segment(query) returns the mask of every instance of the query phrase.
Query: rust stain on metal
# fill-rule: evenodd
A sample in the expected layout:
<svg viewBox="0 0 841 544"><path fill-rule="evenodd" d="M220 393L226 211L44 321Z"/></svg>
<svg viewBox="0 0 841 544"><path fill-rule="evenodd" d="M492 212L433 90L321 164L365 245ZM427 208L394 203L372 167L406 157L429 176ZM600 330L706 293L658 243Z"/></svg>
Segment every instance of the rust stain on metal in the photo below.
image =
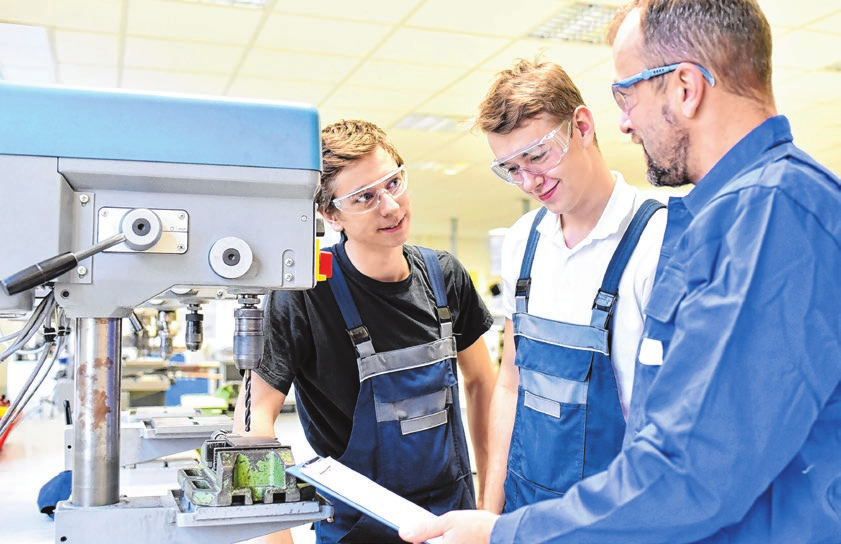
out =
<svg viewBox="0 0 841 544"><path fill-rule="evenodd" d="M95 391L94 414L94 425L98 427L103 426L107 424L107 417L112 411L108 405L108 396L106 391L100 390Z"/></svg>
<svg viewBox="0 0 841 544"><path fill-rule="evenodd" d="M105 357L101 358L96 358L94 362L94 369L101 369L103 368L109 370L114 366L114 361L109 357Z"/></svg>

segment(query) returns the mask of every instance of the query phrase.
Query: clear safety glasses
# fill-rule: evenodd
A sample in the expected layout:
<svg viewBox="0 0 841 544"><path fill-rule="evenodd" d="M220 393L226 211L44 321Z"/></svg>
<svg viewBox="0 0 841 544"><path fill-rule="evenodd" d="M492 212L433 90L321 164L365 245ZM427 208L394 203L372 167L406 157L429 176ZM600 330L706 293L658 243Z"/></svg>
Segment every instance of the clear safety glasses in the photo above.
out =
<svg viewBox="0 0 841 544"><path fill-rule="evenodd" d="M676 70L683 63L672 64L644 70L641 72L632 76L616 82L611 85L613 96L620 109L627 114L634 105L629 96L625 91L638 83L652 79L656 77L664 75ZM710 72L703 67L695 63L690 63L700 71L711 87L715 87L715 79Z"/></svg>
<svg viewBox="0 0 841 544"><path fill-rule="evenodd" d="M533 175L542 175L558 166L568 151L571 132L571 120L565 120L558 127L541 138L510 154L493 161L491 165L491 169L495 175L507 183L520 186L523 182L523 172Z"/></svg>
<svg viewBox="0 0 841 544"><path fill-rule="evenodd" d="M352 192L332 200L332 204L341 211L350 214L360 214L369 212L377 208L380 202L382 193L386 192L395 199L405 192L408 184L408 174L404 165L382 177L374 182Z"/></svg>

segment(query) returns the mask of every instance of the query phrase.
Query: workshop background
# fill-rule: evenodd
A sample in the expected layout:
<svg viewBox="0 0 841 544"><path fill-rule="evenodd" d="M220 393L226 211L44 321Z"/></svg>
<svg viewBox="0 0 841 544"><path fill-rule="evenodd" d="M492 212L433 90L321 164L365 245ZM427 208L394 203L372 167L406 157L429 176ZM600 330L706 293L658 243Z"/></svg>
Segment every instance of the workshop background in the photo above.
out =
<svg viewBox="0 0 841 544"><path fill-rule="evenodd" d="M531 58L539 52L567 69L595 114L600 145L610 167L621 170L630 183L646 188L642 150L616 129L619 113L608 88L613 76L610 46L603 42L606 25L621 0L581 2L565 0L530 0L524 3L493 0L0 0L0 76L7 81L298 101L316 105L323 125L342 118L365 118L386 128L409 165L414 206L412 242L451 250L468 266L482 290L493 281L489 231L510 226L524 211L534 206L517 188L504 185L487 169L492 157L482 134L469 130L478 105L497 71L509 67L517 57ZM841 23L841 5L835 0L759 0L772 26L774 41L774 84L779 111L791 118L796 143L834 171L841 172Z"/></svg>
<svg viewBox="0 0 841 544"><path fill-rule="evenodd" d="M630 183L648 190L642 149L617 130L619 112L609 91L613 75L611 49L604 41L605 30L621 0L590 1L536 0L518 3L493 0L0 0L0 79L19 83L304 102L317 107L322 126L345 117L372 120L387 130L409 166L414 209L411 242L449 250L464 262L493 311L497 310L490 288L499 277L494 251L503 230L537 203L495 178L488 169L492 157L482 133L470 129L478 107L497 71L510 67L517 58L533 58L539 54L566 67L595 115L600 146L609 166L622 172ZM838 0L758 0L771 22L774 41L774 87L779 111L790 118L796 143L835 172L841 173L841 5ZM230 300L207 309L206 345L199 354L183 353L183 330L172 329L177 358L162 345L160 310L145 308L138 312L140 327L123 347L125 405L184 404L184 395L217 392L239 381L238 372L229 363L233 325ZM0 489L4 489L4 534L14 542L36 544L52 541L52 522L36 511L32 495L64 463L60 398L72 398L72 382L60 375L64 357L33 403L32 414L0 457ZM154 493L175 485L171 472L140 465L123 476L124 491L131 494ZM19 390L34 362L22 359L0 366L0 392ZM277 431L289 440L300 459L308 458L308 448L294 414L283 413ZM489 336L489 347L498 348L499 321ZM312 538L305 526L296 535L300 544ZM3 322L0 337L20 325Z"/></svg>

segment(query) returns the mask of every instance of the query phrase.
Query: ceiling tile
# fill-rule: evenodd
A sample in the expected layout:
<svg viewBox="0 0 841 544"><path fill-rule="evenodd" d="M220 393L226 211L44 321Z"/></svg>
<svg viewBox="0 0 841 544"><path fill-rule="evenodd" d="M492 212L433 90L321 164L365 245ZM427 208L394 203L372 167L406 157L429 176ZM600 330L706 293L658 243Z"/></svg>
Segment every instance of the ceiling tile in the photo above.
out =
<svg viewBox="0 0 841 544"><path fill-rule="evenodd" d="M464 69L447 67L422 65L393 61L369 60L362 64L345 83L349 85L353 85L394 89L419 90L428 90L432 91L442 89L460 77L464 73Z"/></svg>
<svg viewBox="0 0 841 544"><path fill-rule="evenodd" d="M68 29L101 32L118 32L120 27L122 2L110 0L3 0L0 15L3 21L32 24Z"/></svg>
<svg viewBox="0 0 841 544"><path fill-rule="evenodd" d="M456 135L434 152L435 158L445 163L457 163L464 162L471 163L471 166L477 164L484 166L489 165L493 157L483 133L477 129L475 130L465 131Z"/></svg>
<svg viewBox="0 0 841 544"><path fill-rule="evenodd" d="M131 35L174 40L234 44L244 44L250 40L263 16L262 11L258 10L200 3L190 3L161 0L128 1L127 33Z"/></svg>
<svg viewBox="0 0 841 544"><path fill-rule="evenodd" d="M379 110L394 112L405 112L410 111L427 96L427 93L418 91L396 90L371 87L360 87L344 85L327 99L323 106L332 109L357 108L369 110Z"/></svg>
<svg viewBox="0 0 841 544"><path fill-rule="evenodd" d="M527 9L515 10L509 0L462 0L455 2L451 0L427 0L406 22L407 26L419 27L482 35L493 35L508 38L518 38L524 36L558 10L559 4L558 0L530 0Z"/></svg>
<svg viewBox="0 0 841 544"><path fill-rule="evenodd" d="M58 64L58 83L63 85L87 87L102 88L111 88L117 86L117 76L116 67L98 66L74 64Z"/></svg>
<svg viewBox="0 0 841 544"><path fill-rule="evenodd" d="M445 146L447 142L451 141L458 136L451 133L431 132L425 131L401 129L385 127L383 128L388 128L388 133L390 138L405 160L410 163L421 161L426 161L430 152Z"/></svg>
<svg viewBox="0 0 841 544"><path fill-rule="evenodd" d="M496 72L502 70L510 68L520 58L534 60L537 56L542 60L554 62L562 66L573 78L595 67L603 66L606 61L612 63L612 54L609 46L570 42L561 42L550 40L524 39L513 43L508 47L482 64L482 69Z"/></svg>
<svg viewBox="0 0 841 544"><path fill-rule="evenodd" d="M386 130L398 120L403 114L400 112L385 111L377 108L369 109L354 107L336 108L319 106L320 123L322 127L334 122L345 119L359 119L371 122ZM398 146L402 154L403 150Z"/></svg>
<svg viewBox="0 0 841 544"><path fill-rule="evenodd" d="M826 149L827 145L834 147L836 156L841 143L841 98L836 97L834 101L818 105L811 108L801 110L791 119L792 131L796 143L809 153L815 154Z"/></svg>
<svg viewBox="0 0 841 544"><path fill-rule="evenodd" d="M267 49L252 49L247 55L239 73L245 76L293 79L291 80L312 81L335 83L340 81L359 63L359 59L354 57L329 55L320 55L301 53L293 53Z"/></svg>
<svg viewBox="0 0 841 544"><path fill-rule="evenodd" d="M812 107L832 97L841 97L841 72L819 71L809 71L788 69L774 70L773 86L778 108L784 112L792 112L805 107Z"/></svg>
<svg viewBox="0 0 841 544"><path fill-rule="evenodd" d="M172 72L138 69L124 69L121 88L129 89L179 93L222 94L226 80L226 76L211 74Z"/></svg>
<svg viewBox="0 0 841 544"><path fill-rule="evenodd" d="M0 23L0 73L7 79L14 81L16 80L9 75L14 72L21 74L26 73L31 75L38 72L48 77L44 81L50 81L53 71L54 61L50 37L46 28L39 26L8 23Z"/></svg>
<svg viewBox="0 0 841 544"><path fill-rule="evenodd" d="M403 0L399 1L389 0L309 0L305 2L298 0L279 0L275 7L275 11L293 14L307 15L333 19L344 19L371 22L386 23L398 23L419 4L424 4L423 0Z"/></svg>
<svg viewBox="0 0 841 544"><path fill-rule="evenodd" d="M119 39L117 34L110 34L56 30L54 34L54 39L57 61L61 63L87 65L100 65L113 66L117 64L118 58L118 43Z"/></svg>
<svg viewBox="0 0 841 544"><path fill-rule="evenodd" d="M796 2L788 0L759 0L760 5L770 24L793 27L817 20L838 11L838 0L810 0L806 2Z"/></svg>
<svg viewBox="0 0 841 544"><path fill-rule="evenodd" d="M279 79L275 79L248 77L238 77L231 86L227 94L231 96L236 96L305 102L311 104L318 104L335 87L329 83L298 81L291 81Z"/></svg>
<svg viewBox="0 0 841 544"><path fill-rule="evenodd" d="M130 37L126 39L124 60L125 66L130 68L172 70L194 72L206 72L220 74L230 74L237 64L241 53L241 47L179 42Z"/></svg>
<svg viewBox="0 0 841 544"><path fill-rule="evenodd" d="M355 56L366 56L391 30L391 25L343 21L278 13L273 13L266 22L256 41L257 47L263 47L305 52Z"/></svg>
<svg viewBox="0 0 841 544"><path fill-rule="evenodd" d="M841 10L837 10L834 14L825 16L813 21L804 27L808 30L813 30L833 34L837 36L841 36ZM841 52L838 52L840 56Z"/></svg>
<svg viewBox="0 0 841 544"><path fill-rule="evenodd" d="M394 33L374 54L374 58L386 60L403 61L414 64L423 64L471 68L484 61L488 56L499 50L508 43L507 39L475 36L463 34L403 28Z"/></svg>
<svg viewBox="0 0 841 544"><path fill-rule="evenodd" d="M610 88L610 83L614 80L613 73L613 64L611 59L598 65L592 67L584 73L570 74L570 76L578 87L586 104L594 111L607 111L611 113L619 113Z"/></svg>
<svg viewBox="0 0 841 544"><path fill-rule="evenodd" d="M820 69L840 61L839 36L810 31L796 30L774 39L773 56L773 67L780 67L804 69Z"/></svg>
<svg viewBox="0 0 841 544"><path fill-rule="evenodd" d="M479 104L486 94L496 76L495 72L479 71L472 71L445 90L433 96L428 100L420 105L419 109L426 113L468 118L473 117L478 113Z"/></svg>

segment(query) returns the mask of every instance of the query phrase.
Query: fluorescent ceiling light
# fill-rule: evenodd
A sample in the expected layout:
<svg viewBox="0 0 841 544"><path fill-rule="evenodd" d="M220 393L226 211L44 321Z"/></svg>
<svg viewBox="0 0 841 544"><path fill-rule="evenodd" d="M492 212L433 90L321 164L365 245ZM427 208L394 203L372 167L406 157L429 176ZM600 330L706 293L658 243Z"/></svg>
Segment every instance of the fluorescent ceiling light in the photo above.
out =
<svg viewBox="0 0 841 544"><path fill-rule="evenodd" d="M55 66L46 28L42 27L7 23L0 23L0 77L5 80L21 83L50 84L55 82Z"/></svg>
<svg viewBox="0 0 841 544"><path fill-rule="evenodd" d="M241 7L257 9L264 9L268 1L269 0L180 0L194 3L198 3L218 5L226 6Z"/></svg>
<svg viewBox="0 0 841 544"><path fill-rule="evenodd" d="M465 121L459 118L427 114L410 114L399 120L394 126L395 128L433 132L457 132L466 130Z"/></svg>
<svg viewBox="0 0 841 544"><path fill-rule="evenodd" d="M549 19L541 24L529 34L531 38L566 41L574 41L598 44L606 43L606 34L610 23L615 15L617 8L613 6L589 3L574 3L564 8Z"/></svg>

